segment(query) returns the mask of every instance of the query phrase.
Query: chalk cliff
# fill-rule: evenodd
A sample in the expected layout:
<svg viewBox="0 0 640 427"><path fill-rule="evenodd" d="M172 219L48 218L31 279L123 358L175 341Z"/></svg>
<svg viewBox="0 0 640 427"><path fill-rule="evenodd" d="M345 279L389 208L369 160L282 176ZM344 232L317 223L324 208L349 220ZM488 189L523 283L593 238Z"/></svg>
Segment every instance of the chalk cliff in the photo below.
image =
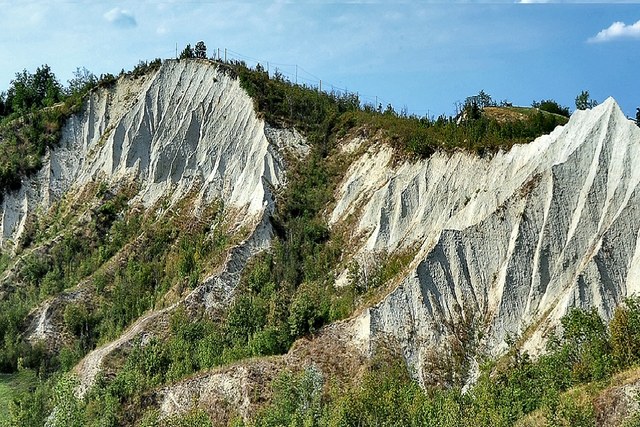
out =
<svg viewBox="0 0 640 427"><path fill-rule="evenodd" d="M346 320L323 328L313 342L302 338L287 355L201 374L158 390L155 398L164 414L188 410L195 402L234 401L246 417L254 406L254 376L273 378L284 365L311 361L323 368L323 353L304 350L321 348L324 340L340 347L341 354L353 364L370 355L377 340L398 345L416 380L428 384L439 358L461 349L472 373L477 355L501 356L513 340L520 339L524 349L535 355L543 349L545 339L569 308L595 306L607 319L624 298L640 291L640 166L640 129L627 119L612 98L591 110L575 112L568 123L528 144L485 156L463 151L437 152L425 160L399 158L390 146L361 136L342 139L342 149L351 153L349 165L326 215L330 227L348 229L343 267L352 261L364 266L380 255L411 254L409 265L384 288L387 292ZM271 127L255 113L253 102L230 71L204 61L166 61L158 71L142 77L122 77L113 87L94 89L79 112L67 121L60 144L46 155L43 170L23 182L20 190L3 196L0 215L0 246L6 251L15 251L29 220L57 202L81 197L84 187L101 183L112 189L134 184L135 196L129 201L161 216L189 197L194 217L213 201L222 201L229 229L244 236L227 254L222 266L175 303L142 316L117 339L92 351L76 367L81 395L88 390L110 355L146 337L179 305L211 311L228 304L248 259L271 244L273 232L270 220L275 208L275 192L286 184L286 151L303 158L308 148L304 139L296 130ZM61 333L60 312L67 303L89 299L92 289L81 283L44 302L30 314L26 337L31 342L54 340ZM342 266L335 273L337 287L351 280Z"/></svg>

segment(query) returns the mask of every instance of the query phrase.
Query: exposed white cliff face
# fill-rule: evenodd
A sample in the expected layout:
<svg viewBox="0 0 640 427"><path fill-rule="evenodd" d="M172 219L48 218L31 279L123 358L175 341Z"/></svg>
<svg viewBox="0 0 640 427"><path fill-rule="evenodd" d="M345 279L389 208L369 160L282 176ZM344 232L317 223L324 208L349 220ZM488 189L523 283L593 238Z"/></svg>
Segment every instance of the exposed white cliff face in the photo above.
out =
<svg viewBox="0 0 640 427"><path fill-rule="evenodd" d="M59 146L47 153L42 171L24 182L20 191L4 195L0 217L0 246L9 250L23 232L28 216L45 210L63 197L76 197L88 183L103 182L112 188L133 182L138 190L132 202L156 209L160 200L164 213L187 195L191 198L195 195L194 217L202 206L213 201L222 200L226 225L246 236L243 241L229 251L224 264L198 286L184 299L165 309L144 314L117 339L89 353L75 369L81 381L77 391L81 396L91 387L105 360L115 351L130 348L133 341L143 338L168 321L171 312L180 305L200 310L213 310L228 304L248 257L269 246L272 234L269 218L274 208L273 190L284 184L283 150L304 157L307 147L302 135L292 130L271 128L255 115L252 101L236 79L207 61L166 61L155 74L139 78L121 78L113 88L95 90L85 103L81 112L67 120ZM90 300L92 288L80 282L76 287L46 301L32 312L25 337L29 341L55 341L61 332L60 317L52 314L63 310L66 303Z"/></svg>
<svg viewBox="0 0 640 427"><path fill-rule="evenodd" d="M417 250L406 276L379 302L352 319L325 327L312 341L299 340L290 353L262 370L270 380L281 366L308 363L342 363L350 357L356 367L378 338L398 342L418 381L427 382L433 361L455 339L471 353L498 355L506 348L506 338L526 335L525 350L538 353L549 331L571 306L595 306L607 318L624 297L640 292L640 168L635 163L640 157L640 129L626 119L612 98L593 110L576 112L567 125L529 144L483 158L466 152L438 153L423 161L399 162L389 147L378 143L352 162L336 195L335 207L328 215L333 226L349 223L360 260L380 251ZM196 194L195 208L219 198L237 226L245 226L245 240L228 252L225 263L178 303L138 318L119 338L91 352L75 368L80 380L79 395L86 393L109 357L166 324L173 309L182 306L215 311L229 303L246 262L253 254L269 246L272 233L269 216L275 206L271 190L285 184L281 150L293 150L300 158L309 150L300 135L292 130L270 128L254 114L252 101L234 79L207 63L196 61L168 61L152 76L122 79L113 88L94 91L79 114L67 122L60 145L47 154L44 168L18 191L4 196L0 214L0 246L10 249L23 232L28 216L82 190L90 182L105 182L112 187L135 180L139 191L133 200L151 208L162 199L166 210L186 196ZM157 393L162 414L169 415L189 407L193 401L205 405L226 401L247 417L253 405L255 367L261 360L204 374L164 388ZM84 301L87 290L81 285L45 302L33 312L26 338L35 341L60 333L50 314L70 301ZM360 137L346 143L343 150L355 156L368 141Z"/></svg>
<svg viewBox="0 0 640 427"><path fill-rule="evenodd" d="M137 200L149 206L164 197L175 203L191 191L197 191L201 202L208 202L219 197L228 206L242 209L242 221L254 220L272 203L269 187L282 185L283 171L280 155L265 134L265 122L256 118L252 102L236 80L208 64L192 61L168 61L153 75L135 79L121 79L114 88L96 90L86 102L82 114L72 117L65 127L60 145L48 155L43 168L34 178L27 180L19 192L6 195L2 204L0 243L5 247L8 241L16 239L22 231L26 215L39 207L46 208L65 193L75 191L93 180L115 183L132 177L141 185ZM291 146L301 146L301 136L292 132L267 129L274 141Z"/></svg>
<svg viewBox="0 0 640 427"><path fill-rule="evenodd" d="M394 166L388 149L372 149L353 165L340 189L338 202L330 220L336 223L358 208L361 212L355 233L366 237L362 251L383 249L388 251L417 244L422 245L409 275L381 302L354 321L354 328L360 329L362 346L366 349L371 339L391 336L400 344L418 379L423 380L428 373L424 372L439 345L444 345L456 335L477 351L497 355L506 348L505 337L520 337L529 326L533 328L524 348L535 353L542 349L545 335L572 306L595 306L607 318L621 300L639 290L640 170L635 163L640 155L640 129L625 117L612 98L592 110L576 112L566 126L557 128L552 134L487 159L464 153L437 154L427 160Z"/></svg>

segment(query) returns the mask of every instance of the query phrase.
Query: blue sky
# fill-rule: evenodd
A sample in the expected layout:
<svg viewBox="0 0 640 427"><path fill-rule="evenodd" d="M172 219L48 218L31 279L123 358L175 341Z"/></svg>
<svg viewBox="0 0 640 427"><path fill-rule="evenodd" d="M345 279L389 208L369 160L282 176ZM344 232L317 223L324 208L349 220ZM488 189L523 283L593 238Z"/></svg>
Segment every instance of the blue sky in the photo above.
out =
<svg viewBox="0 0 640 427"><path fill-rule="evenodd" d="M131 69L140 59L171 58L187 44L204 40L211 55L216 48L228 48L228 57L269 63L270 70L277 68L294 81L297 67L299 81L315 84L322 78L324 88L344 88L358 93L367 102L392 103L397 110L406 108L410 113L436 115L454 113L455 104L483 89L497 100L506 99L518 105L528 105L534 100L552 98L573 109L575 96L585 89L599 102L613 95L628 115L633 115L640 102L640 3L547 2L538 0L535 5L505 1L488 3L476 1L442 2L422 1L352 2L302 1L295 2L237 1L124 1L92 0L0 1L0 90L6 90L16 72L26 69L32 72L41 64L49 64L64 84L76 68L84 66L95 74Z"/></svg>

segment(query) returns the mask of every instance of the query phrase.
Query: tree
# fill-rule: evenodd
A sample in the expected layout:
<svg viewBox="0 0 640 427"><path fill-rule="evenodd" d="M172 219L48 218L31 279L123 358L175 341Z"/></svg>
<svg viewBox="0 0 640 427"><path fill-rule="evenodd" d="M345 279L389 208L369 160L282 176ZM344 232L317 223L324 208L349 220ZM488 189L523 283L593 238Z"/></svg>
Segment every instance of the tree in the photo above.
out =
<svg viewBox="0 0 640 427"><path fill-rule="evenodd" d="M50 106L62 99L63 94L62 85L60 84L48 65L45 64L37 69L33 77L34 88L36 93L37 99L42 106Z"/></svg>
<svg viewBox="0 0 640 427"><path fill-rule="evenodd" d="M77 67L73 74L74 77L68 81L68 88L67 90L69 94L79 93L94 86L98 81L95 75L88 70L84 67Z"/></svg>
<svg viewBox="0 0 640 427"><path fill-rule="evenodd" d="M576 97L575 101L576 109L583 110L590 109L598 105L597 101L591 99L588 91L583 91Z"/></svg>
<svg viewBox="0 0 640 427"><path fill-rule="evenodd" d="M199 58L206 59L206 51L207 49L205 43L202 41L200 41L196 44L194 53L196 58Z"/></svg>
<svg viewBox="0 0 640 427"><path fill-rule="evenodd" d="M464 104L463 109L467 106L475 103L478 108L482 109L489 106L494 106L496 105L491 96L482 90L476 95L472 96L466 98Z"/></svg>
<svg viewBox="0 0 640 427"><path fill-rule="evenodd" d="M636 113L636 122L637 126L639 126L640 128L640 107L638 107Z"/></svg>
<svg viewBox="0 0 640 427"><path fill-rule="evenodd" d="M482 90L477 94L478 105L480 108L484 108L490 106L494 106L495 104L491 96Z"/></svg>
<svg viewBox="0 0 640 427"><path fill-rule="evenodd" d="M615 309L613 317L609 324L610 335L613 359L619 369L623 369L636 363L640 358L640 299L637 297L632 297L627 299Z"/></svg>
<svg viewBox="0 0 640 427"><path fill-rule="evenodd" d="M43 65L36 70L35 74L31 74L26 70L16 74L16 78L11 83L5 102L8 109L13 112L23 112L33 108L38 108L50 106L63 99L63 94L62 87L48 65Z"/></svg>
<svg viewBox="0 0 640 427"><path fill-rule="evenodd" d="M180 54L179 59L185 59L194 58L195 56L195 54L193 49L190 44L187 44L183 51Z"/></svg>
<svg viewBox="0 0 640 427"><path fill-rule="evenodd" d="M532 102L532 107L537 108L543 111L546 111L552 113L561 115L566 117L570 116L569 108L562 106L555 101L556 100L548 99L547 100L535 101Z"/></svg>
<svg viewBox="0 0 640 427"><path fill-rule="evenodd" d="M4 92L0 92L0 117L1 117L5 116L8 112L6 108L5 103L6 93Z"/></svg>

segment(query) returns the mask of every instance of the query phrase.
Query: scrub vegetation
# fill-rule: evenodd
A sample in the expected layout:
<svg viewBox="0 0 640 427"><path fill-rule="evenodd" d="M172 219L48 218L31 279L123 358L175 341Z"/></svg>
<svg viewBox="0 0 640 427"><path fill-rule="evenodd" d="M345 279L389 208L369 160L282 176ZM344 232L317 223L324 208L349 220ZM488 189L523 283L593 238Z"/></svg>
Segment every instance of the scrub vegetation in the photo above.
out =
<svg viewBox="0 0 640 427"><path fill-rule="evenodd" d="M73 396L76 379L68 372L86 353L118 336L140 316L179 300L224 261L225 253L241 239L227 230L223 204L215 201L194 220L189 197L169 212L157 206L147 212L131 203L136 184L125 183L117 191L98 183L74 203L65 199L31 219L21 242L15 242L21 261L17 264L7 253L0 256L0 268L17 276L16 285L3 290L0 309L0 370L12 376L0 377L0 404L11 407L2 424L29 426L42 425L55 406L50 425L154 425L160 422L153 411L143 412L144 399L152 389L211 368L253 357L284 354L297 338L316 333L323 325L347 317L404 269L411 257L382 254L365 282L358 264L343 265L344 239L340 230L329 229L324 213L350 160L338 148L339 139L354 132L376 133L407 157L425 157L438 150L470 150L483 154L528 141L566 122L565 110L550 100L539 102L535 109L497 106L486 92L468 98L455 117L418 117L396 112L391 106L362 105L356 94L327 93L289 82L281 75L235 62L216 65L236 76L254 102L257 113L274 126L296 126L310 141L310 152L304 159L288 158L288 185L278 193L272 221L276 234L272 247L248 262L231 306L212 316L182 307L172 312L165 333L123 352L82 401ZM402 359L390 349L380 347L378 354L354 381L340 385L311 367L300 373L284 373L272 384L274 399L248 424L257 426L392 425L509 425L538 410L550 425L593 421L594 406L575 399L566 391L579 384L595 384L596 391L606 386L613 374L637 363L640 357L640 310L636 299L619 308L609 326L593 311L573 311L563 321L564 333L551 340L548 354L535 361L515 351L503 360L486 363L476 387L464 395L459 385L422 390L411 378ZM79 109L87 92L115 83L115 75L96 77L82 69L65 90L46 65L33 74L19 73L8 92L0 97L0 192L18 189L22 179L40 169L45 151L57 144L64 121ZM63 343L57 351L24 341L30 311L46 299L64 293L74 296L63 312ZM198 411L163 421L163 425L207 425L207 416ZM135 77L157 70L162 61L141 62L129 75ZM349 284L337 290L334 286L336 270L349 268ZM29 378L29 388L8 386L14 378ZM84 292L73 294L79 283Z"/></svg>

